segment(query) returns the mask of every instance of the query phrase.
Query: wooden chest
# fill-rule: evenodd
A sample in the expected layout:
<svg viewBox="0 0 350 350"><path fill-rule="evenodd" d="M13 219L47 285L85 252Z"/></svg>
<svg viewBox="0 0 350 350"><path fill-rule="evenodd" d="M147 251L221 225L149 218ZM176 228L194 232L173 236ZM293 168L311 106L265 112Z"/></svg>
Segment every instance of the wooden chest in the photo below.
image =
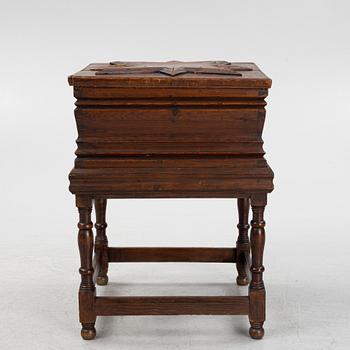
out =
<svg viewBox="0 0 350 350"><path fill-rule="evenodd" d="M90 193L101 194L112 197L233 197L247 191L259 191L270 192L272 188L272 172L264 159L262 134L265 117L265 99L272 82L252 63L230 63L222 61L192 63L180 62L152 63L154 64L119 62L112 64L91 64L81 71L69 77L70 84L74 86L74 95L77 99L75 114L78 132L75 168L70 175L72 193ZM172 70L174 76L160 71L162 67ZM198 67L203 70L187 73L180 70L190 71Z"/></svg>

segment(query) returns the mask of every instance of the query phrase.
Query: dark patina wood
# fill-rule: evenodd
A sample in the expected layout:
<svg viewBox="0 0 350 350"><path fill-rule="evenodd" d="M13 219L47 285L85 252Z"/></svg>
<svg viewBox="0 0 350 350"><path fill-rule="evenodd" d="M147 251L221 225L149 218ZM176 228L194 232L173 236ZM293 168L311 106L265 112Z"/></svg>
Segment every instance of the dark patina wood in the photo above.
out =
<svg viewBox="0 0 350 350"><path fill-rule="evenodd" d="M107 200L104 198L95 198L95 205L96 221L95 226L96 230L95 245L95 252L99 264L97 272L96 284L100 285L106 285L108 282L108 278L107 274L108 270L108 241L106 233L107 224L106 221L106 210Z"/></svg>
<svg viewBox="0 0 350 350"><path fill-rule="evenodd" d="M76 196L76 203L79 213L79 221L78 226L79 230L78 235L78 241L81 264L79 271L81 275L81 282L79 292L79 299L80 321L82 325L81 335L85 339L94 339L96 332L94 325L96 320L95 305L95 286L93 280L93 275L94 271L93 266L93 234L92 230L93 226L91 220L92 202L92 198L87 196Z"/></svg>
<svg viewBox="0 0 350 350"><path fill-rule="evenodd" d="M236 266L238 273L237 279L236 280L238 285L248 285L249 281L248 278L249 274L247 271L249 265L249 261L250 245L248 233L249 227L248 221L249 211L249 198L238 198L237 202L239 217L239 222L237 226L239 233L238 238L236 242L237 252L237 257Z"/></svg>
<svg viewBox="0 0 350 350"><path fill-rule="evenodd" d="M236 248L176 248L158 247L136 248L123 247L119 248L109 248L108 251L109 262L192 262L231 263L236 262Z"/></svg>
<svg viewBox="0 0 350 350"><path fill-rule="evenodd" d="M105 316L118 315L209 315L213 314L218 315L247 315L249 311L249 299L245 296L193 296L189 297L185 296L170 296L140 297L137 296L133 297L96 297L96 314Z"/></svg>
<svg viewBox="0 0 350 350"><path fill-rule="evenodd" d="M78 238L81 261L81 284L79 294L80 319L83 339L94 339L96 316L119 315L181 315L185 314L248 315L251 326L250 336L259 340L264 334L263 324L265 320L265 290L263 280L263 252L265 235L263 214L268 193L273 190L273 174L264 157L262 134L265 117L265 100L272 82L252 63L232 63L224 61L170 62L116 62L96 63L69 77L69 82L74 88L74 95L77 99L75 112L78 134L75 165L70 174L70 190L75 196L80 216ZM109 247L106 232L106 206L108 198L238 198L238 235L236 247L212 248ZM108 265L113 262L174 262L237 263L237 285L249 285L249 295L244 297L227 296L215 297L204 296L170 297L95 297L95 284L104 285L108 282ZM91 211L94 203L96 217L96 234L94 243L92 228ZM249 211L251 205L252 211L251 232L249 237Z"/></svg>

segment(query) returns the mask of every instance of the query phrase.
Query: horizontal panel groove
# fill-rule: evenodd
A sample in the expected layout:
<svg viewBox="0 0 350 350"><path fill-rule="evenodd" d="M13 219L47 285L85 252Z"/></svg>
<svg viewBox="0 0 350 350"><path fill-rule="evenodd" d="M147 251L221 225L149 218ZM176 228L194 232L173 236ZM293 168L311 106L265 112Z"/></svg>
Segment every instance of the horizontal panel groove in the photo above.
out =
<svg viewBox="0 0 350 350"><path fill-rule="evenodd" d="M246 97L242 96L228 97L209 97L193 96L187 97L185 96L176 98L171 96L167 97L157 97L151 95L147 97L141 97L139 96L135 97L130 94L130 96L124 96L116 97L112 98L108 96L93 96L77 98L76 103L80 104L85 102L88 103L98 102L99 105L101 102L110 103L112 104L120 102L136 102L143 101L141 102L164 103L171 103L186 102L201 103L199 102L208 103L215 102L219 104L227 102L259 102L264 101L266 95L252 97L248 96Z"/></svg>
<svg viewBox="0 0 350 350"><path fill-rule="evenodd" d="M97 297L95 301L95 307L96 315L101 316L126 315L247 315L249 311L249 298L246 296L165 296L143 297L136 296L134 297Z"/></svg>
<svg viewBox="0 0 350 350"><path fill-rule="evenodd" d="M217 109L248 109L252 108L257 109L261 108L262 109L267 105L264 99L260 100L251 100L247 101L243 100L235 101L179 101L174 102L168 101L135 101L131 100L123 101L115 100L111 101L99 100L78 100L75 104L78 109L86 110L87 109L117 109L135 109L139 108L148 109L155 109L174 108L181 107L181 109L199 109L203 108L210 109L210 108Z"/></svg>
<svg viewBox="0 0 350 350"><path fill-rule="evenodd" d="M206 150L194 152L188 151L154 150L148 150L143 151L137 150L112 150L102 149L98 150L85 148L87 149L78 149L75 153L78 157L105 156L127 157L132 156L132 157L140 155L147 156L159 155L169 157L173 155L187 156L191 157L200 156L225 156L235 157L243 154L233 150L229 150L225 152L220 150L216 151L214 150L212 151ZM245 157L257 158L261 158L266 153L263 151L260 152L256 150L248 150L244 153Z"/></svg>
<svg viewBox="0 0 350 350"><path fill-rule="evenodd" d="M247 135L237 136L233 138L225 140L218 140L214 143L210 143L210 136L205 135L206 139L201 138L196 140L196 134L191 134L191 139L189 142L189 136L183 137L182 140L179 136L176 140L151 139L149 140L145 139L141 141L138 139L136 134L133 139L123 135L118 138L117 136L106 136L105 138L97 136L86 136L76 138L76 144L111 144L115 143L119 145L122 144L150 145L157 144L161 143L171 145L171 144L178 145L184 144L193 145L205 145L213 147L217 147L217 145L224 144L236 145L237 144L264 144L260 136L252 135Z"/></svg>
<svg viewBox="0 0 350 350"><path fill-rule="evenodd" d="M207 99L212 100L241 99L265 99L268 95L268 90L263 88L254 89L238 88L210 88L204 89L192 87L190 89L182 88L156 88L148 86L147 89L130 88L106 87L95 87L91 88L87 87L74 87L74 96L78 99L90 99L94 100L107 99L118 99L133 100L137 99L168 100L203 100Z"/></svg>
<svg viewBox="0 0 350 350"><path fill-rule="evenodd" d="M224 199L249 197L253 194L260 193L269 193L273 190L273 186L271 183L269 186L265 186L264 189L255 188L230 190L222 191L218 190L206 191L202 190L198 191L183 191L179 190L175 191L163 191L159 192L155 191L123 191L111 189L79 188L74 185L70 185L69 190L73 193L79 195L91 195L91 193L99 197L119 199L154 199L195 198L199 199L203 198Z"/></svg>
<svg viewBox="0 0 350 350"><path fill-rule="evenodd" d="M138 110L141 106L143 110L168 110L173 108L177 108L177 106L173 104L167 106L159 105L152 103L152 105L136 106L132 105L98 105L100 104L92 105L82 105L78 104L75 109L75 111L96 110L112 110L110 111L119 110ZM237 105L227 106L223 104L207 105L196 105L186 106L188 105L181 106L180 110L209 110L233 110L231 111L240 110L250 110L254 111L265 110L266 103L262 105L258 104L256 108L255 105L247 105L242 102L242 105Z"/></svg>
<svg viewBox="0 0 350 350"><path fill-rule="evenodd" d="M196 262L219 263L234 263L236 260L236 248L225 248L195 247L197 248L189 247L141 247L110 247L108 250L108 257L110 262Z"/></svg>
<svg viewBox="0 0 350 350"><path fill-rule="evenodd" d="M175 181L172 183L180 183L184 181L189 182L191 181L200 185L202 185L197 181L201 180L207 182L227 179L229 182L231 178L238 179L270 179L273 175L266 171L262 171L256 174L250 173L243 174L230 172L224 173L201 174L201 171L196 172L178 173L167 171L169 172L163 172L155 179L153 179L154 173L147 172L148 168L143 172L138 172L128 173L127 171L119 173L104 174L100 173L89 173L84 171L89 169L81 169L81 172L75 172L70 178L80 180L91 179L94 183L94 179L102 179L106 182L114 183L117 179L121 183L129 183L134 180L136 185L139 182L145 182L157 185L159 189L162 184L168 184L170 180ZM138 182L136 176L142 176Z"/></svg>
<svg viewBox="0 0 350 350"><path fill-rule="evenodd" d="M103 155L96 157L91 156L89 157L77 157L76 160L77 161L105 162L105 161L120 162L130 161L131 162L143 162L147 161L147 164L151 164L150 162L167 162L187 161L200 162L205 168L206 161L211 162L218 162L218 165L222 165L222 161L247 162L251 163L252 161L261 162L263 166L266 164L266 160L262 157L253 157L250 155L245 155L241 154L232 156L230 155L207 155L203 156L181 155L175 155L165 156L157 154L149 155L138 154L133 156L123 155L117 156Z"/></svg>

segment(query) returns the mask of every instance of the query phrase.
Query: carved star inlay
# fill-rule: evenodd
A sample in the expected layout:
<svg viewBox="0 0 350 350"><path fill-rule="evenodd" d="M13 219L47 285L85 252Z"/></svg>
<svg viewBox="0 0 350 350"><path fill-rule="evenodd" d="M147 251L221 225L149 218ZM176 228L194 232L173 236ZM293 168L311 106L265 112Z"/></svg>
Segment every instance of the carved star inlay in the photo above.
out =
<svg viewBox="0 0 350 350"><path fill-rule="evenodd" d="M189 73L194 74L208 74L231 75L241 76L240 71L251 71L251 68L238 66L226 61L207 61L185 62L178 61L158 62L127 62L115 61L110 63L110 67L97 71L96 75L142 74L161 73L172 77L177 75Z"/></svg>

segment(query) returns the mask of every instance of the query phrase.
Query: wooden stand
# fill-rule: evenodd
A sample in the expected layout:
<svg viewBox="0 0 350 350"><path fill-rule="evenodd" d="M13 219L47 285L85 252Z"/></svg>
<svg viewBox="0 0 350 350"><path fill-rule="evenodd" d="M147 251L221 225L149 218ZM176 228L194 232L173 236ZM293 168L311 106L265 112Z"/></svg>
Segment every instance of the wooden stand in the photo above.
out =
<svg viewBox="0 0 350 350"><path fill-rule="evenodd" d="M149 247L145 248L109 247L105 230L107 226L105 221L106 199L95 199L96 225L95 253L93 257L93 240L91 216L92 202L92 197L86 196L77 196L77 205L80 215L78 239L81 259L81 284L79 293L80 319L82 326L81 336L86 340L93 339L97 333L94 327L96 316L129 315L248 315L251 325L250 334L253 339L261 339L264 334L263 324L265 320L265 292L262 275L264 270L262 263L265 236L263 214L267 196L259 194L248 198L238 198L239 225L239 233L236 247L228 248L173 248ZM130 262L180 262L215 263L236 263L238 274L237 285L247 285L250 279L249 296L160 296L144 297L140 296L106 297L96 297L94 281L99 285L106 285L108 281L108 263L115 263ZM249 199L252 203L253 217L251 235L251 248L252 254L250 258L249 240L247 232L249 227L247 223L249 211Z"/></svg>
<svg viewBox="0 0 350 350"><path fill-rule="evenodd" d="M163 63L127 62L114 62L110 64L92 64L69 78L70 84L74 86L74 95L77 99L75 114L78 132L75 166L70 175L70 190L76 197L76 205L79 211L78 238L81 263L81 283L79 293L80 321L82 325L81 335L85 339L92 339L96 336L95 323L97 316L126 315L249 315L250 337L260 339L264 336L265 306L265 290L263 280L263 254L265 239L264 210L268 195L273 189L273 174L264 157L262 134L265 117L265 102L271 82L253 63L231 63L223 61L197 62L182 62L172 61ZM108 247L106 213L107 200L115 198L238 198L238 237L235 248L158 248ZM249 294L245 296L202 296L102 297L96 296L95 283L102 286L108 284L108 267L111 262L174 262L237 263L237 285L244 286L249 285ZM91 218L93 203L96 211L96 236L94 241ZM252 216L250 237L248 219L251 206Z"/></svg>

